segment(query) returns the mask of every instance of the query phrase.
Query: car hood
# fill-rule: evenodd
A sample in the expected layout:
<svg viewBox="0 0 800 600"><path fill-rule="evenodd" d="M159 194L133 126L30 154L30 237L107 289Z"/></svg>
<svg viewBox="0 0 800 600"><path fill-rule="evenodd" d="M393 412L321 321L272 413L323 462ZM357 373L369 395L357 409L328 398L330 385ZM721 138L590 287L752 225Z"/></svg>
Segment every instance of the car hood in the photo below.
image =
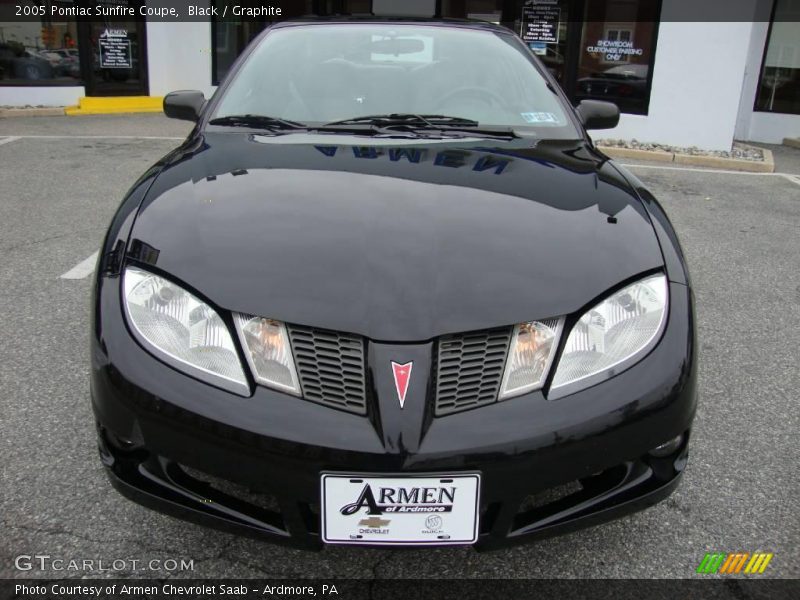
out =
<svg viewBox="0 0 800 600"><path fill-rule="evenodd" d="M577 311L626 279L663 266L661 252L646 211L628 185L604 157L580 141L515 141L390 139L335 135L296 134L277 136L225 132L197 134L169 157L139 210L129 245L129 256L165 272L220 307L304 325L362 334L377 341L424 341L440 335L563 315Z"/></svg>

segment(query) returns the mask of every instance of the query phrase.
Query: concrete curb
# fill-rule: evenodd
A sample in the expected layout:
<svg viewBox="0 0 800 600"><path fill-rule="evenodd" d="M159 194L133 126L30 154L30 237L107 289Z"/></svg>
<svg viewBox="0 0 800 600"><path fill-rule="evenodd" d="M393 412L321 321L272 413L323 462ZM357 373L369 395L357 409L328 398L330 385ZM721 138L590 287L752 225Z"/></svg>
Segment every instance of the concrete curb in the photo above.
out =
<svg viewBox="0 0 800 600"><path fill-rule="evenodd" d="M158 113L163 112L163 97L145 96L121 96L119 97L81 97L77 106L60 107L18 108L0 108L0 118L15 117L48 116L69 116L115 114Z"/></svg>
<svg viewBox="0 0 800 600"><path fill-rule="evenodd" d="M161 113L163 109L163 97L147 96L117 96L115 97L81 97L77 106L70 106L65 109L65 115L70 116L109 114L142 113Z"/></svg>
<svg viewBox="0 0 800 600"><path fill-rule="evenodd" d="M771 150L760 148L764 154L764 161L753 161L712 156L691 155L658 151L649 151L616 147L597 146L599 150L612 158L630 159L647 161L666 162L682 165L761 173L773 173L775 169L774 160Z"/></svg>
<svg viewBox="0 0 800 600"><path fill-rule="evenodd" d="M65 107L41 107L39 108L0 108L0 118L26 117L37 116L43 117L58 116L65 116Z"/></svg>
<svg viewBox="0 0 800 600"><path fill-rule="evenodd" d="M646 151L621 147L615 147L597 146L601 151L612 158L629 159L663 162L674 162L674 154L669 152L657 150L655 151Z"/></svg>

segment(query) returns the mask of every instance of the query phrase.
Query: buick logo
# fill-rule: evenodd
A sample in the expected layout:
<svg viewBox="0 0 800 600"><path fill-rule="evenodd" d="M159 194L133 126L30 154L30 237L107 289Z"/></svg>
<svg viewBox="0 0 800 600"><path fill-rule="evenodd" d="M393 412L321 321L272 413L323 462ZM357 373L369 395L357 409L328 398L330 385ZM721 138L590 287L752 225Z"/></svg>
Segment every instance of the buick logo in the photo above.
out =
<svg viewBox="0 0 800 600"><path fill-rule="evenodd" d="M428 529L433 530L439 530L442 526L443 520L440 516L436 515L431 515L426 518L425 524Z"/></svg>

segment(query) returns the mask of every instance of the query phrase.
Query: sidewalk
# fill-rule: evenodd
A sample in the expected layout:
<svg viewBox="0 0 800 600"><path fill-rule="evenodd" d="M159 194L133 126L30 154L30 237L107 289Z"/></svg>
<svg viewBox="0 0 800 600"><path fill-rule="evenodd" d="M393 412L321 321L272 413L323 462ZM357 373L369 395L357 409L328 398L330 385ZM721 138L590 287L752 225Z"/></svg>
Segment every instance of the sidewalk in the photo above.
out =
<svg viewBox="0 0 800 600"><path fill-rule="evenodd" d="M751 143L751 145L767 149L772 151L774 160L776 173L784 173L796 175L800 175L800 149L782 145L755 143Z"/></svg>

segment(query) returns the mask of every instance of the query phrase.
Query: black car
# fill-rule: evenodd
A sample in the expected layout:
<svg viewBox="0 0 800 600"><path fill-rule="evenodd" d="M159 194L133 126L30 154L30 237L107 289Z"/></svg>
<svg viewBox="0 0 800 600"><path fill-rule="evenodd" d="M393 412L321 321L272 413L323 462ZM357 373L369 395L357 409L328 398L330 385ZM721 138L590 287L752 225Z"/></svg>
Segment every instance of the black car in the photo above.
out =
<svg viewBox="0 0 800 600"><path fill-rule="evenodd" d="M93 298L91 391L102 461L118 491L156 510L245 534L311 549L333 544L417 546L463 544L488 549L564 532L623 515L659 502L675 489L684 470L695 403L696 352L692 289L676 235L660 205L638 180L595 148L585 129L614 127L620 112L609 103L586 101L574 109L540 62L511 31L484 22L372 19L289 21L270 27L252 43L209 102L198 92L176 92L163 101L166 115L197 121L188 138L143 175L120 205L101 250Z"/></svg>
<svg viewBox="0 0 800 600"><path fill-rule="evenodd" d="M0 79L10 79L14 78L28 80L52 79L54 75L53 67L44 58L37 56L26 50L20 43L0 43Z"/></svg>
<svg viewBox="0 0 800 600"><path fill-rule="evenodd" d="M598 73L594 73L578 80L576 96L579 100L585 98L601 99L611 101L618 105L621 109L635 112L645 103L648 92L647 86L649 65L633 64L615 66Z"/></svg>

